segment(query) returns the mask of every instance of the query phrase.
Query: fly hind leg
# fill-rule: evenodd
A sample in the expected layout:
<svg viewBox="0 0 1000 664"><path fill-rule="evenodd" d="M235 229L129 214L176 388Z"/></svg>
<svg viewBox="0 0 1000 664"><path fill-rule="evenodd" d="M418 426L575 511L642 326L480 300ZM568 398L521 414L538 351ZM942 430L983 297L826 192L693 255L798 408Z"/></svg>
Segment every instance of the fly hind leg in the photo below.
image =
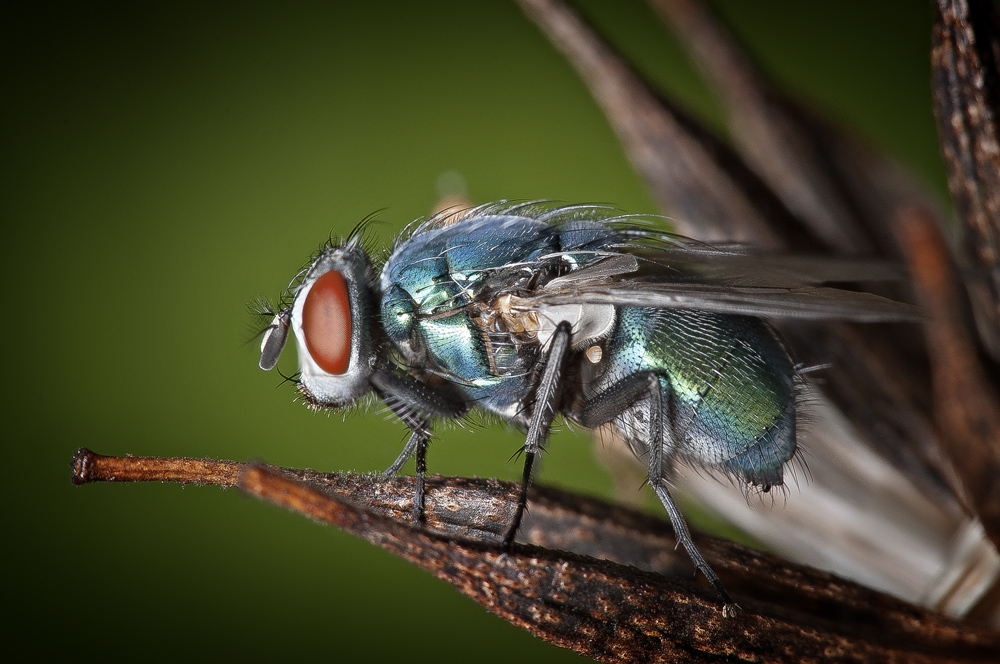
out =
<svg viewBox="0 0 1000 664"><path fill-rule="evenodd" d="M635 373L623 379L599 394L584 402L580 410L579 420L584 426L595 428L613 420L617 416L644 400L648 402L647 439L649 481L668 514L678 543L682 545L697 569L701 571L719 594L724 603L723 611L725 615L733 615L738 609L715 573L694 544L685 520L668 490L669 461L665 452L664 437L668 426L671 432L676 419L673 394L671 390L664 390L659 377L654 371Z"/></svg>

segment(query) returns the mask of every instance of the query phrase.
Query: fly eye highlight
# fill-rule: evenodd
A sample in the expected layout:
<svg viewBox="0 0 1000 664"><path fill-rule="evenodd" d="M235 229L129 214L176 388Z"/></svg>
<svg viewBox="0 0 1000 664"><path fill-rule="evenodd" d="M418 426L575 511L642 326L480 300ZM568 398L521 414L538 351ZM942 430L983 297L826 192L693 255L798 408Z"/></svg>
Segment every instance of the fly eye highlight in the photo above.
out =
<svg viewBox="0 0 1000 664"><path fill-rule="evenodd" d="M317 366L329 374L340 375L347 373L351 354L352 323L351 316L351 306L347 283L343 275L337 270L332 270L320 276L311 286L302 307L302 331L306 348Z"/></svg>

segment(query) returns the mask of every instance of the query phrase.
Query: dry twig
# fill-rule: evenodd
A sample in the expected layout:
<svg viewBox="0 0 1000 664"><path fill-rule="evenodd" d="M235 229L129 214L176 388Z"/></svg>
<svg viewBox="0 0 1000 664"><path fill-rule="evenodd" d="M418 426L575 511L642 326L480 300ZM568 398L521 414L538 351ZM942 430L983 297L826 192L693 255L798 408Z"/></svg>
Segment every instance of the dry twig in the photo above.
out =
<svg viewBox="0 0 1000 664"><path fill-rule="evenodd" d="M602 661L661 661L688 662L730 660L794 662L820 658L826 661L935 662L992 661L1000 651L1000 635L986 628L969 626L821 572L722 540L701 537L699 546L746 610L734 618L725 618L712 590L691 580L689 561L674 555L667 523L625 509L560 491L535 487L530 494L529 515L515 551L505 555L498 546L517 501L518 485L501 481L435 477L428 481L426 526L412 523L413 478L377 482L373 477L287 469L264 465L195 459L103 456L82 448L72 463L75 484L105 481L168 481L238 487L248 493L324 523L336 525L419 566L452 585L490 611L552 643ZM639 561L659 569L651 572L630 565Z"/></svg>

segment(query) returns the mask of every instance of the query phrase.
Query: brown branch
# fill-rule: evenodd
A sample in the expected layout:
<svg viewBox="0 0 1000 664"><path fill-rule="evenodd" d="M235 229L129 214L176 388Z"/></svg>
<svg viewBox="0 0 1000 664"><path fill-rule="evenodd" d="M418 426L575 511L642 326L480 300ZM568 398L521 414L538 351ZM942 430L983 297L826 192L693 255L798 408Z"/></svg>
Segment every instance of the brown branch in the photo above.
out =
<svg viewBox="0 0 1000 664"><path fill-rule="evenodd" d="M704 240L738 240L766 247L816 248L818 244L810 232L801 226L781 201L743 162L730 148L675 105L657 93L633 71L625 59L613 49L575 12L563 3L552 0L518 0L519 4L574 66L607 116L636 171L641 175L660 206L674 218L680 232Z"/></svg>
<svg viewBox="0 0 1000 664"><path fill-rule="evenodd" d="M974 338L966 326L963 293L958 284L946 243L937 228L935 221L920 209L909 209L900 214L899 223L903 237L907 240L911 272L929 311L926 333L934 374L935 412L942 435L941 440L962 480L962 485L993 544L1000 549L1000 440L996 437L1000 427L1000 395L984 371Z"/></svg>
<svg viewBox="0 0 1000 664"><path fill-rule="evenodd" d="M943 436L943 445L955 465L971 504L994 544L1000 547L1000 387L984 367L979 344L996 359L1000 358L1000 22L994 0L938 0L933 37L932 63L936 118L951 191L964 237L956 262L939 232L920 208L904 210L898 224L907 244L911 271L930 313L926 334L934 375L936 413ZM975 318L975 330L965 307L968 301ZM962 266L963 290L954 262Z"/></svg>
<svg viewBox="0 0 1000 664"><path fill-rule="evenodd" d="M742 158L768 183L800 220L838 254L901 256L890 222L897 207L919 203L933 210L934 201L913 178L889 159L805 105L776 89L735 37L702 0L648 0L671 27L718 94L727 113L735 146ZM942 220L946 216L940 211L935 211Z"/></svg>
<svg viewBox="0 0 1000 664"><path fill-rule="evenodd" d="M1000 634L985 628L966 625L846 581L722 540L700 537L698 545L745 609L735 618L725 618L711 589L691 580L689 562L676 558L666 522L599 501L552 489L533 488L530 498L529 517L514 552L503 554L498 543L516 503L518 485L499 481L435 477L428 484L426 525L414 525L412 517L413 478L378 481L371 477L199 459L106 457L81 448L72 462L73 482L170 481L233 486L321 522L336 525L427 570L504 619L552 643L602 661L647 661L692 662L745 659L760 662L841 661L958 662L995 661L1000 655ZM641 570L629 564L642 560L657 571ZM601 559L580 552L596 553Z"/></svg>
<svg viewBox="0 0 1000 664"><path fill-rule="evenodd" d="M1000 114L1000 25L994 0L938 0L932 56L935 109L943 154L948 170L949 189L959 214L964 236L961 251L967 259L965 278L976 314L982 340L995 359L1000 359Z"/></svg>

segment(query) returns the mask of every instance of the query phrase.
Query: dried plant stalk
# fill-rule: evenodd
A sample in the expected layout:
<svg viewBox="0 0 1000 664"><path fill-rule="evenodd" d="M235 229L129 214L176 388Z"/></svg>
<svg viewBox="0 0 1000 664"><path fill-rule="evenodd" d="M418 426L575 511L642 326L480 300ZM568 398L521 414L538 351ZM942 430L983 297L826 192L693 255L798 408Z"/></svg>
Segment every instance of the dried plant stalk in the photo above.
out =
<svg viewBox="0 0 1000 664"><path fill-rule="evenodd" d="M865 588L726 541L703 538L698 545L739 597L746 610L734 618L725 618L711 589L691 580L687 561L660 560L660 573L630 566L631 559L657 560L645 554L651 546L669 558L672 550L665 542L670 527L664 522L598 501L555 490L534 488L530 504L531 521L526 523L520 543L508 554L499 546L507 519L515 508L519 486L504 481L436 477L429 484L426 525L412 522L413 478L380 481L368 476L316 473L261 465L195 459L106 457L81 448L72 462L74 483L107 481L171 481L232 486L321 522L338 526L422 567L494 613L552 643L600 661L708 662L724 658L774 662L798 662L812 658L833 661L965 662L990 661L1000 655L1000 633L963 624ZM600 549L603 559L571 551ZM555 540L569 551L544 546Z"/></svg>
<svg viewBox="0 0 1000 664"><path fill-rule="evenodd" d="M932 56L934 78L935 108L942 148L949 174L949 188L961 220L962 237L958 249L983 343L995 359L1000 358L1000 117L1000 28L995 4L990 0L938 0Z"/></svg>

